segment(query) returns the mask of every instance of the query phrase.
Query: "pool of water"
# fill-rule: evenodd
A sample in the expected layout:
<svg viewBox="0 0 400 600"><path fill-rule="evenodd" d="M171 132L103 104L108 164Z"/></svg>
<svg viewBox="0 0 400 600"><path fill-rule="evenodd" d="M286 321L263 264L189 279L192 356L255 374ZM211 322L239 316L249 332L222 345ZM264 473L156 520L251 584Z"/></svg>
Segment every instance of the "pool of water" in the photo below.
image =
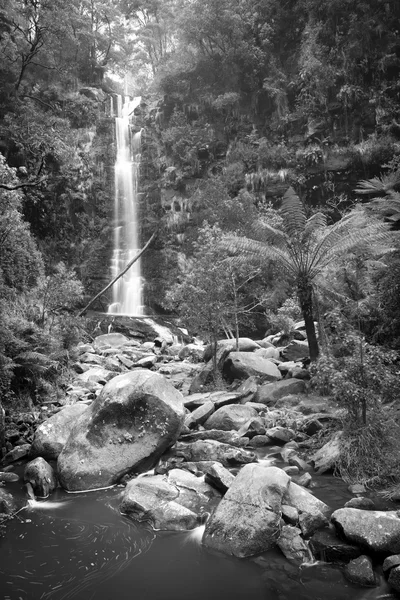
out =
<svg viewBox="0 0 400 600"><path fill-rule="evenodd" d="M149 527L134 523L121 514L118 509L123 488L116 487L112 489L78 494L69 494L59 489L50 500L35 501L22 510L7 526L6 536L0 540L0 599L6 600L248 600L373 600L385 597L388 590L384 582L377 588L366 590L354 587L346 581L338 567L312 561L300 567L287 561L277 549L253 559L236 559L204 548L201 544L202 529L186 532L155 532ZM344 483L327 476L315 479L318 486L314 492L334 508L341 507L350 496ZM23 497L24 491L20 484L15 484L14 491Z"/></svg>

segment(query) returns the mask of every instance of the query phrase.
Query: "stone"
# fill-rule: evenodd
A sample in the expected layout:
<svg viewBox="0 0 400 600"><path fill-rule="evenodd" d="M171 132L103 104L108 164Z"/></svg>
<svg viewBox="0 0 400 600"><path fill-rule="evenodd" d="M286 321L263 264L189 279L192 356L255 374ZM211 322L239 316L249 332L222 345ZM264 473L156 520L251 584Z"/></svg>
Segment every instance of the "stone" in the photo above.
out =
<svg viewBox="0 0 400 600"><path fill-rule="evenodd" d="M205 386L214 381L214 367L213 360L209 360L205 366L197 373L190 384L189 393L194 394L199 392L203 392ZM217 364L217 370L221 372L226 358L231 350L231 345L224 345L217 350L216 360Z"/></svg>
<svg viewBox="0 0 400 600"><path fill-rule="evenodd" d="M333 470L340 456L341 448L341 442L342 432L340 431L334 435L334 437L321 448L312 455L311 459L314 463L314 468L317 473L320 474Z"/></svg>
<svg viewBox="0 0 400 600"><path fill-rule="evenodd" d="M258 345L262 348L273 348L274 346L272 343L265 338L261 340L255 340Z"/></svg>
<svg viewBox="0 0 400 600"><path fill-rule="evenodd" d="M283 470L291 477L299 474L299 468L295 466L288 466L283 468Z"/></svg>
<svg viewBox="0 0 400 600"><path fill-rule="evenodd" d="M6 453L3 459L4 464L8 465L9 464L17 461L28 456L30 452L31 444L23 444L18 446Z"/></svg>
<svg viewBox="0 0 400 600"><path fill-rule="evenodd" d="M93 353L84 353L79 357L80 363L86 363L95 364L99 366L103 366L104 359L98 355Z"/></svg>
<svg viewBox="0 0 400 600"><path fill-rule="evenodd" d="M236 391L240 396L240 403L245 404L253 401L255 397L256 393L258 389L258 384L255 377L251 376L244 381L237 389Z"/></svg>
<svg viewBox="0 0 400 600"><path fill-rule="evenodd" d="M16 512L17 508L17 504L15 499L12 494L0 487L0 512L8 515Z"/></svg>
<svg viewBox="0 0 400 600"><path fill-rule="evenodd" d="M249 338L238 338L238 351L250 353L260 348L259 344ZM226 348L233 351L234 349L236 352L236 339L227 339L225 340L219 340L217 343L217 350ZM210 343L206 348L204 352L204 361L206 362L210 360L212 356L212 348Z"/></svg>
<svg viewBox="0 0 400 600"><path fill-rule="evenodd" d="M295 438L296 434L292 429L284 427L276 426L277 427L270 428L266 430L266 435L272 440L277 443L287 443Z"/></svg>
<svg viewBox="0 0 400 600"><path fill-rule="evenodd" d="M292 525L296 525L298 524L299 514L296 508L293 507L285 504L282 504L282 517L285 522Z"/></svg>
<svg viewBox="0 0 400 600"><path fill-rule="evenodd" d="M400 566L398 567L394 567L390 572L388 580L389 585L395 590L395 591L400 592Z"/></svg>
<svg viewBox="0 0 400 600"><path fill-rule="evenodd" d="M104 348L119 348L130 342L129 339L121 333L108 333L110 334L105 334L97 336L94 340L93 345L96 349L100 350Z"/></svg>
<svg viewBox="0 0 400 600"><path fill-rule="evenodd" d="M307 472L302 475L298 477L294 477L293 480L295 484L302 486L306 488L310 487L312 480L311 474Z"/></svg>
<svg viewBox="0 0 400 600"><path fill-rule="evenodd" d="M326 516L330 511L329 507L325 503L318 499L310 492L292 481L285 496L285 503L296 508L301 513L305 513L318 516L321 513Z"/></svg>
<svg viewBox="0 0 400 600"><path fill-rule="evenodd" d="M355 558L359 557L362 553L361 549L356 545L350 544L338 538L332 529L325 528L317 531L311 537L309 542L310 548L315 558L322 561L335 563L338 562L347 562Z"/></svg>
<svg viewBox="0 0 400 600"><path fill-rule="evenodd" d="M256 448L273 445L273 440L266 435L256 435L250 439L248 445L252 447Z"/></svg>
<svg viewBox="0 0 400 600"><path fill-rule="evenodd" d="M384 573L388 573L391 569L395 567L400 566L400 554L396 554L398 555L393 555L386 558L383 563L382 568Z"/></svg>
<svg viewBox="0 0 400 600"><path fill-rule="evenodd" d="M309 557L308 547L302 538L300 529L291 525L284 525L281 529L280 537L277 541L277 545L287 559L302 563L306 561Z"/></svg>
<svg viewBox="0 0 400 600"><path fill-rule="evenodd" d="M213 402L209 400L186 417L185 422L185 426L191 429L196 427L205 423L209 417L213 414L215 410Z"/></svg>
<svg viewBox="0 0 400 600"><path fill-rule="evenodd" d="M280 535L281 508L282 500L290 484L290 479L282 470L275 467L267 467L257 464L250 464L243 467L216 509L207 522L203 538L203 544L207 547L240 557L250 556L264 552L274 546Z"/></svg>
<svg viewBox="0 0 400 600"><path fill-rule="evenodd" d="M260 377L264 381L276 381L281 380L282 376L276 365L271 360L260 357L254 353L246 352L231 352L225 360L223 368L224 375L227 379L232 381L236 379L246 379L252 376Z"/></svg>
<svg viewBox="0 0 400 600"><path fill-rule="evenodd" d="M369 551L395 554L400 552L400 519L397 513L392 511L380 511L362 510L354 508L344 508L336 510L332 515L331 520L339 535L351 543L354 543L361 546Z"/></svg>
<svg viewBox="0 0 400 600"><path fill-rule="evenodd" d="M243 437L252 438L258 435L264 435L266 431L265 432L265 427L262 419L258 417L255 417L250 419L237 431L238 435Z"/></svg>
<svg viewBox="0 0 400 600"><path fill-rule="evenodd" d="M367 490L363 484L357 484L359 483L355 484L352 484L348 486L348 491L353 494L355 495L362 494L366 493Z"/></svg>
<svg viewBox="0 0 400 600"><path fill-rule="evenodd" d="M154 529L169 530L189 530L195 528L199 523L198 517L196 513L180 504L176 501L179 497L179 490L173 485L162 475L157 475L153 477L146 477L134 479L127 484L120 507L122 513L139 522L150 522Z"/></svg>
<svg viewBox="0 0 400 600"><path fill-rule="evenodd" d="M104 387L100 395L88 408L72 431L67 442L58 458L58 465L60 482L65 489L73 491L98 488L111 485L119 481L127 473L142 472L152 468L164 452L175 443L183 426L185 414L182 395L167 381L159 374L143 369L136 370L115 377Z"/></svg>
<svg viewBox="0 0 400 600"><path fill-rule="evenodd" d="M357 497L351 499L345 503L344 507L347 508L354 508L364 510L375 510L375 503L371 499L364 497Z"/></svg>
<svg viewBox="0 0 400 600"><path fill-rule="evenodd" d="M315 532L316 530L324 528L328 526L329 522L326 516L319 511L316 511L312 514L305 512L301 512L299 515L299 524L303 537L307 538Z"/></svg>
<svg viewBox="0 0 400 600"><path fill-rule="evenodd" d="M280 360L280 353L278 349L273 346L272 347L264 348L260 348L254 351L254 354L261 357L261 358L270 359Z"/></svg>
<svg viewBox="0 0 400 600"><path fill-rule="evenodd" d="M204 360L205 349L203 345L191 344L187 344L180 349L178 354L179 360L183 360L190 357L192 360L200 362Z"/></svg>
<svg viewBox="0 0 400 600"><path fill-rule="evenodd" d="M237 392L216 391L218 392L200 392L192 394L189 396L185 397L184 402L185 407L193 410L201 406L207 402L211 401L216 409L226 405L238 403L241 397L241 395Z"/></svg>
<svg viewBox="0 0 400 600"><path fill-rule="evenodd" d="M215 411L206 421L203 426L207 429L215 429L227 431L238 430L252 418L258 418L258 414L256 410L245 405L227 405L229 406L224 406Z"/></svg>
<svg viewBox="0 0 400 600"><path fill-rule="evenodd" d="M361 555L361 556L349 562L344 569L344 575L349 581L359 586L372 587L377 586L377 579L374 573L371 559L365 555Z"/></svg>
<svg viewBox="0 0 400 600"><path fill-rule="evenodd" d="M257 456L252 452L213 440L199 440L190 444L178 442L173 449L175 455L183 457L185 460L193 462L208 460L220 462L226 467L230 467L247 464L257 461Z"/></svg>
<svg viewBox="0 0 400 600"><path fill-rule="evenodd" d="M15 473L10 472L6 472L2 471L1 473L0 471L0 482L10 483L11 482L15 482L19 480L19 476Z"/></svg>
<svg viewBox="0 0 400 600"><path fill-rule="evenodd" d="M313 436L314 435L323 428L323 425L320 420L316 419L317 418L313 418L307 420L303 422L301 428L304 433L309 436Z"/></svg>
<svg viewBox="0 0 400 600"><path fill-rule="evenodd" d="M44 498L48 497L53 490L57 487L57 480L53 468L41 457L37 457L26 465L24 472L24 481L31 484L35 495Z"/></svg>
<svg viewBox="0 0 400 600"><path fill-rule="evenodd" d="M222 443L241 448L245 447L248 443L248 439L246 438L239 437L237 432L232 431L212 430L202 430L200 431L196 431L190 432L180 436L179 440L181 441L190 442L200 440L214 440Z"/></svg>
<svg viewBox="0 0 400 600"><path fill-rule="evenodd" d="M294 448L290 447L288 447L285 445L281 450L280 452L282 459L285 463L289 463L289 458L296 455L296 451Z"/></svg>
<svg viewBox="0 0 400 600"><path fill-rule="evenodd" d="M214 462L211 466L207 468L205 475L205 482L214 487L218 490L223 494L230 488L235 478L235 476L219 462Z"/></svg>
<svg viewBox="0 0 400 600"><path fill-rule="evenodd" d="M304 381L295 379L285 379L287 380L278 381L274 383L269 383L262 385L259 387L255 397L255 401L267 405L273 405L280 399L293 394L300 394L306 392L306 386Z"/></svg>
<svg viewBox="0 0 400 600"><path fill-rule="evenodd" d="M77 378L79 384L85 383L86 384L100 383L104 385L114 377L115 377L116 373L107 370L101 367L94 367L89 369L83 373L78 375Z"/></svg>
<svg viewBox="0 0 400 600"><path fill-rule="evenodd" d="M296 340L292 340L286 347L282 352L282 354L287 361L295 361L309 357L309 349L307 341Z"/></svg>
<svg viewBox="0 0 400 600"><path fill-rule="evenodd" d="M296 454L292 455L289 456L289 460L288 461L291 466L297 466L299 470L303 470L305 471L310 468L310 465L302 459Z"/></svg>
<svg viewBox="0 0 400 600"><path fill-rule="evenodd" d="M120 363L128 369L132 369L135 363L124 355L122 354L117 354L115 357Z"/></svg>
<svg viewBox="0 0 400 600"><path fill-rule="evenodd" d="M56 459L59 455L66 443L71 431L78 421L80 417L88 408L85 404L78 403L73 405L67 406L46 420L36 429L30 451L30 456L35 457L40 456L48 460Z"/></svg>
<svg viewBox="0 0 400 600"><path fill-rule="evenodd" d="M288 371L290 377L306 381L310 379L311 377L310 372L306 369L299 366L296 366Z"/></svg>
<svg viewBox="0 0 400 600"><path fill-rule="evenodd" d="M173 469L165 476L160 475L139 477L129 482L125 490L120 508L122 512L139 521L150 521L155 529L171 530L192 529L200 523L200 519L206 510L211 499L219 497L219 493L205 482L202 477L197 477L190 472L178 469Z"/></svg>
<svg viewBox="0 0 400 600"><path fill-rule="evenodd" d="M155 355L149 355L138 360L136 364L138 367L150 369L151 368L156 364L157 360L157 356Z"/></svg>

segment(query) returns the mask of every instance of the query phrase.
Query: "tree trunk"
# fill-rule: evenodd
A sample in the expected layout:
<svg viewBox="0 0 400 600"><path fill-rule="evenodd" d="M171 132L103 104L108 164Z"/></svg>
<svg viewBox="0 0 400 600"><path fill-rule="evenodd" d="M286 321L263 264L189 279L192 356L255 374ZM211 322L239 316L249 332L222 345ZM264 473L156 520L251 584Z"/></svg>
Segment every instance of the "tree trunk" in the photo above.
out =
<svg viewBox="0 0 400 600"><path fill-rule="evenodd" d="M313 290L312 285L308 280L298 282L298 293L299 301L304 321L305 321L305 328L308 342L310 359L312 361L318 360L319 352L319 346L316 333L313 314Z"/></svg>

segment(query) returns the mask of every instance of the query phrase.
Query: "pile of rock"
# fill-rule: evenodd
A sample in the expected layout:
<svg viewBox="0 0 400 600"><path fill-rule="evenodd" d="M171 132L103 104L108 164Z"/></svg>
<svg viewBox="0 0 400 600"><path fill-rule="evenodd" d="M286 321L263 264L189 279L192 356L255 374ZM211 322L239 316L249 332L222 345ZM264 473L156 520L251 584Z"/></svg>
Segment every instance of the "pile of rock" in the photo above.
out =
<svg viewBox="0 0 400 600"><path fill-rule="evenodd" d="M167 344L163 338L143 343L116 333L98 336L91 345L81 344L78 349L79 359L74 366L76 374L59 407L53 407L53 415L38 426L27 450L32 461L26 466L24 478L36 495L45 496L52 492L58 480L65 489L74 491L106 487L119 482L126 484L120 510L135 520L150 522L157 530L188 530L206 522L203 541L206 546L240 557L254 556L276 545L287 558L300 563L309 559L309 547L320 560L346 563L346 577L361 585L375 585L377 578L372 561L378 555L386 559L382 566L395 590L400 588L400 517L397 512L375 511L370 499L354 499L353 503L334 512L313 494L313 469L323 472L333 467L340 448L340 432L306 463L300 453L327 423L337 420L337 408L306 394L307 371L302 365L305 349L301 339L284 348L274 346L271 340L239 340L238 350L231 340L220 342L218 349L217 362L231 388L223 391L207 391L211 370L210 349L198 344ZM15 460L13 447L5 456L4 464L9 465ZM263 459L269 448L273 448L273 458ZM289 352L291 361L283 359ZM57 461L54 470L50 461Z"/></svg>

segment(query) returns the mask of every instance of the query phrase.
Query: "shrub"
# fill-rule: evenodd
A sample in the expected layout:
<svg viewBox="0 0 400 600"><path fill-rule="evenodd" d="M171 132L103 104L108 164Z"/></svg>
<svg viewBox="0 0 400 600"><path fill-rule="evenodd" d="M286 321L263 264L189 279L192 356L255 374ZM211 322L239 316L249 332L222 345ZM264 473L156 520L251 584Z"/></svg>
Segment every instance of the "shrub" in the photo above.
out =
<svg viewBox="0 0 400 600"><path fill-rule="evenodd" d="M367 424L368 414L380 409L383 404L396 400L400 392L400 385L398 363L398 354L367 343L355 335L350 334L342 338L342 343L335 348L335 356L321 356L312 368L312 386L321 393L331 395L348 413L347 427L352 428Z"/></svg>

